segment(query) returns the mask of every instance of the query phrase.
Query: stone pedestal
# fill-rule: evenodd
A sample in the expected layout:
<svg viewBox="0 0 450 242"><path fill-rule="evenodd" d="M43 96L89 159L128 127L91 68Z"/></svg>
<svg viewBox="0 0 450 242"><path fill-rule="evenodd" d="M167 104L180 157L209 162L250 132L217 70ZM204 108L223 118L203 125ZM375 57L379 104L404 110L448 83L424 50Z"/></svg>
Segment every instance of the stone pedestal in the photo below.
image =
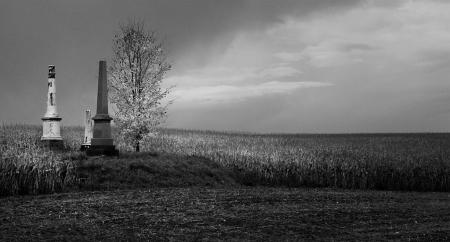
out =
<svg viewBox="0 0 450 242"><path fill-rule="evenodd" d="M92 119L94 122L93 130L93 134L90 147L86 151L86 155L117 155L120 153L115 148L113 140L111 134L111 127L110 123L112 119L108 113L108 97L107 82L106 61L100 61L99 64L98 90L97 101L97 113Z"/></svg>
<svg viewBox="0 0 450 242"><path fill-rule="evenodd" d="M63 150L64 148L63 140L42 140L41 138L41 147L48 148L46 149L59 150Z"/></svg>
<svg viewBox="0 0 450 242"><path fill-rule="evenodd" d="M47 108L43 118L42 117L43 123L43 134L41 140L44 146L50 148L63 148L63 140L61 136L60 129L60 125L61 119L58 114L57 110L56 99L55 74L55 66L49 64L48 81Z"/></svg>

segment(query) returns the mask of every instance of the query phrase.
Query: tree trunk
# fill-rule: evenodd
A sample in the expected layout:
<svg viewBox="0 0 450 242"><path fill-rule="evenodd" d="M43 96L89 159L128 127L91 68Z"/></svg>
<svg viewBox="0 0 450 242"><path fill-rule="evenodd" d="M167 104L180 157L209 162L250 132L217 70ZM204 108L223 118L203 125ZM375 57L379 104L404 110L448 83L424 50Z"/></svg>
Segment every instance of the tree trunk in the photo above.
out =
<svg viewBox="0 0 450 242"><path fill-rule="evenodd" d="M135 146L135 152L140 152L140 142L138 141L136 141Z"/></svg>

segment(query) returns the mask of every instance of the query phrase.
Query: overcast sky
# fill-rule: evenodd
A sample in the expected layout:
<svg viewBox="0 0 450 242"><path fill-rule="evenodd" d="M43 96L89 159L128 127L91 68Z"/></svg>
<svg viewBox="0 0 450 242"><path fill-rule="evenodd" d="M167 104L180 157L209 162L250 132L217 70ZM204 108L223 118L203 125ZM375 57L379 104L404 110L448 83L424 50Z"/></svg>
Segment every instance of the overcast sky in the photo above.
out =
<svg viewBox="0 0 450 242"><path fill-rule="evenodd" d="M450 1L364 0L259 0L221 1L217 0L149 1L75 1L49 0L35 1L1 0L0 8L0 120L9 123L40 123L46 107L47 81L47 65L56 64L56 98L63 125L82 125L84 108L95 110L98 67L98 60L111 58L112 37L118 30L118 26L131 18L144 20L146 27L157 31L166 44L173 67L163 83L176 86L172 93L175 102L170 109L166 127L264 132L326 133L363 132L411 132L450 131Z"/></svg>

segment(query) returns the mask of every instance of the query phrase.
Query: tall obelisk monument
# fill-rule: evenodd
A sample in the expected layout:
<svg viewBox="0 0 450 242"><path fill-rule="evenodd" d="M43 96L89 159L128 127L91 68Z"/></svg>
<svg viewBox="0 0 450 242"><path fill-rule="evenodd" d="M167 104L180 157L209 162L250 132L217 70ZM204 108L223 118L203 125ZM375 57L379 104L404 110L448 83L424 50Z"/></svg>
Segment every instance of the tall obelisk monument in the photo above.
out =
<svg viewBox="0 0 450 242"><path fill-rule="evenodd" d="M118 155L118 152L115 148L112 137L111 132L111 125L110 123L112 119L108 113L108 97L107 80L106 61L99 61L98 91L97 96L97 111L96 115L92 119L94 120L93 135L91 141L91 145L87 152L88 155Z"/></svg>
<svg viewBox="0 0 450 242"><path fill-rule="evenodd" d="M56 99L55 76L55 65L48 65L48 86L47 105L47 109L45 114L43 118L42 117L43 123L43 134L41 140L47 145L51 147L57 147L61 148L63 144L62 138L60 132L60 125L61 119L57 111Z"/></svg>

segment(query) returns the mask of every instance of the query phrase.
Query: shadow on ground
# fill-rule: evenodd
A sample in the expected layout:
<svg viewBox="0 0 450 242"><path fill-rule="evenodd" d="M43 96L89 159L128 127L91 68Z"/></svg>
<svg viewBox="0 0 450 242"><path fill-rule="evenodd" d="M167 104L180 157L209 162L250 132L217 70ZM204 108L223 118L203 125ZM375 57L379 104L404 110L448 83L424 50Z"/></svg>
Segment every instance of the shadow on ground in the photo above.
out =
<svg viewBox="0 0 450 242"><path fill-rule="evenodd" d="M183 156L171 154L159 154L142 152L144 153L125 153L118 157L106 157L102 156L94 157L89 157L80 161L77 170L78 188L82 190L103 190L131 188L158 187L182 187L195 186L218 187L238 186L237 178L237 174L231 170L213 161L206 158L195 156Z"/></svg>

